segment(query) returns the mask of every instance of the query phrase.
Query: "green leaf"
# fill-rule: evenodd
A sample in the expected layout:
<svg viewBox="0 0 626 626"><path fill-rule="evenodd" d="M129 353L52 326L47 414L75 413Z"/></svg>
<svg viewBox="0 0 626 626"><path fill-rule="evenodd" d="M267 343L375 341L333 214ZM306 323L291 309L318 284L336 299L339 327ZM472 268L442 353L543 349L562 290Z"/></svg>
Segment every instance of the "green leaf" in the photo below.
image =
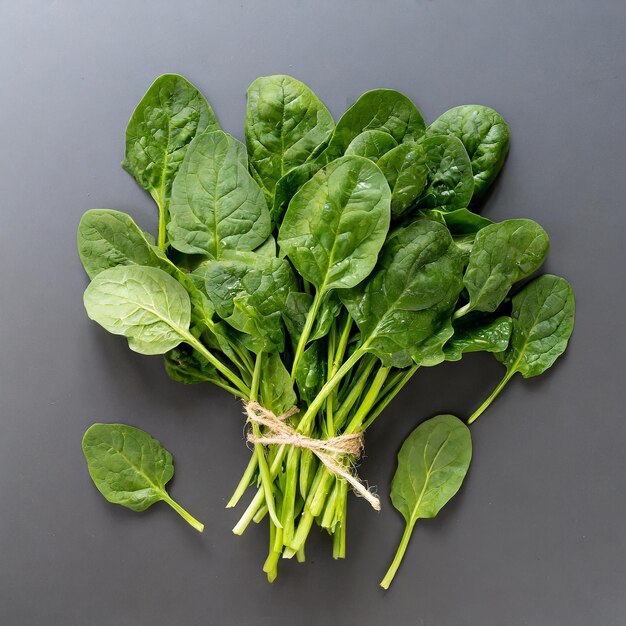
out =
<svg viewBox="0 0 626 626"><path fill-rule="evenodd" d="M263 406L271 411L276 415L282 415L297 404L297 399L289 373L282 362L280 353L273 352L263 356L263 374L260 380L260 393Z"/></svg>
<svg viewBox="0 0 626 626"><path fill-rule="evenodd" d="M501 316L495 319L477 320L470 317L462 319L454 325L454 335L446 344L444 348L446 360L457 361L461 359L463 354L471 352L484 351L495 353L504 351L508 347L512 329L512 319L507 316Z"/></svg>
<svg viewBox="0 0 626 626"><path fill-rule="evenodd" d="M206 289L218 315L236 329L250 336L247 343L252 351L259 352L283 351L284 347L284 334L282 316L288 294L297 289L297 283L290 265L286 260L256 255L256 258L250 261L209 261L206 265L205 273Z"/></svg>
<svg viewBox="0 0 626 626"><path fill-rule="evenodd" d="M165 368L168 375L172 380L185 384L195 384L205 382L214 382L219 380L216 368L210 363L200 354L187 345L180 345L165 353Z"/></svg>
<svg viewBox="0 0 626 626"><path fill-rule="evenodd" d="M378 164L389 184L392 191L391 202L391 210L393 219L398 219L414 206L418 198L422 195L427 184L429 171L426 154L421 143L404 143L388 152L379 159Z"/></svg>
<svg viewBox="0 0 626 626"><path fill-rule="evenodd" d="M549 237L541 226L532 220L524 219L508 220L485 227L477 233L469 258L469 263L464 276L464 283L471 301L459 311L464 314L472 310L494 312L504 299L514 283L530 275L542 265L549 249Z"/></svg>
<svg viewBox="0 0 626 626"><path fill-rule="evenodd" d="M480 230L492 224L492 221L468 210L466 207L452 211L430 210L423 211L421 214L445 224L453 236L475 235Z"/></svg>
<svg viewBox="0 0 626 626"><path fill-rule="evenodd" d="M452 109L444 113L427 128L427 136L451 134L460 139L465 147L471 161L474 181L474 195L478 197L484 194L498 174L504 163L509 147L509 129L504 119L493 109L479 105L463 105Z"/></svg>
<svg viewBox="0 0 626 626"><path fill-rule="evenodd" d="M125 336L132 350L147 355L162 354L170 350L188 338L191 310L189 296L183 287L174 279L160 269L140 266L119 266L104 271L97 275L87 288L84 295L84 303L89 317L98 323L111 333Z"/></svg>
<svg viewBox="0 0 626 626"><path fill-rule="evenodd" d="M425 125L422 116L410 99L397 91L389 89L376 89L365 93L346 111L337 124L327 149L319 156L323 163L327 163L345 154L346 150L352 141L364 131L373 130L380 130L390 134L397 143L416 140L424 134Z"/></svg>
<svg viewBox="0 0 626 626"><path fill-rule="evenodd" d="M453 415L439 415L420 424L409 436L403 444L398 455L398 466L392 481L390 494L393 505L402 515L406 522L406 528L394 560L381 585L388 589L400 564L417 519L434 518L450 499L458 492L467 473L472 457L472 444L470 431L465 424Z"/></svg>
<svg viewBox="0 0 626 626"><path fill-rule="evenodd" d="M504 364L507 370L505 375L493 391L475 412L470 417L467 423L472 424L491 404L516 372L520 372L524 378L530 378L541 374L550 367L565 350L574 327L575 306L572 288L565 279L552 275L544 275L535 279L523 287L512 299L512 329L510 341L506 350L495 353L495 357Z"/></svg>
<svg viewBox="0 0 626 626"><path fill-rule="evenodd" d="M168 225L168 232L172 246L182 252L208 255L213 258L220 258L224 250L253 250L262 244L270 235L271 227L269 212L261 189L247 172L245 147L234 138L220 131L202 134L190 146L173 186L170 207L171 220Z"/></svg>
<svg viewBox="0 0 626 626"><path fill-rule="evenodd" d="M165 486L173 476L174 470L172 456L158 441L142 430L122 424L94 424L86 432L83 438L82 447L91 478L99 491L109 502L119 504L137 512L143 511L158 501L165 501L199 532L203 532L204 526L172 500L165 490Z"/></svg>
<svg viewBox="0 0 626 626"><path fill-rule="evenodd" d="M356 288L340 292L341 299L359 328L364 349L377 355L385 366L407 367L414 362L443 360L442 346L452 333L450 315L462 288L462 257L445 226L428 220L419 220L409 226L396 229L389 237L381 252L379 263L372 274Z"/></svg>
<svg viewBox="0 0 626 626"><path fill-rule="evenodd" d="M510 344L506 351L496 354L496 358L504 364L508 373L520 372L525 379L539 375L549 368L565 350L574 327L575 306L572 288L565 279L552 275L543 275L532 281L512 298L512 314L513 326Z"/></svg>
<svg viewBox="0 0 626 626"><path fill-rule="evenodd" d="M249 88L246 115L245 134L251 172L263 191L270 207L274 200L274 190L279 180L291 170L305 163L320 144L325 144L333 132L334 124L331 114L310 88L294 78L284 75L275 75L256 79Z"/></svg>
<svg viewBox="0 0 626 626"><path fill-rule="evenodd" d="M419 208L437 209L441 211L451 211L466 207L471 200L473 189L472 169L468 155L461 141L453 136L425 137L419 142L425 153L428 172L427 185L418 202Z"/></svg>
<svg viewBox="0 0 626 626"><path fill-rule="evenodd" d="M126 130L126 149L123 167L133 176L140 186L150 193L159 207L159 246L164 247L165 227L168 216L168 207L172 183L185 156L188 146L194 138L206 130L218 130L219 126L211 108L202 94L183 77L173 74L165 74L156 79L142 99L132 115Z"/></svg>
<svg viewBox="0 0 626 626"><path fill-rule="evenodd" d="M304 351L296 369L296 374L295 378L301 400L308 405L313 401L326 381L327 371L327 360L323 345L319 342L314 342Z"/></svg>
<svg viewBox="0 0 626 626"><path fill-rule="evenodd" d="M302 276L322 293L335 288L353 287L372 271L388 230L390 218L390 190L382 174L375 164L363 157L347 156L333 162L321 170L299 190L290 203L279 232L278 241L281 252L287 256Z"/></svg>
<svg viewBox="0 0 626 626"><path fill-rule="evenodd" d="M295 193L319 171L321 165L314 163L306 163L291 170L281 178L280 178L276 184L272 206L270 213L273 226L279 227L289 204Z"/></svg>
<svg viewBox="0 0 626 626"><path fill-rule="evenodd" d="M394 138L389 133L379 130L367 130L356 136L350 143L346 149L345 154L350 155L363 156L375 162L385 154L397 146L398 144Z"/></svg>

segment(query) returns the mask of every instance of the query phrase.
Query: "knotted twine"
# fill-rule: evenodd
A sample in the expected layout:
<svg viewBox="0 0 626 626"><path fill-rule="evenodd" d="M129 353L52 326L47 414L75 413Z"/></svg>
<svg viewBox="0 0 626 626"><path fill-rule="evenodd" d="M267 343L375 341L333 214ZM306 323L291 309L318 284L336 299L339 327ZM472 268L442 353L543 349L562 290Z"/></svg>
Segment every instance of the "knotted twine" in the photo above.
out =
<svg viewBox="0 0 626 626"><path fill-rule="evenodd" d="M274 444L279 445L283 444L312 451L332 474L347 481L358 495L366 499L375 510L380 510L380 503L379 498L365 487L358 477L351 471L351 467L340 460L343 455L350 455L358 459L363 449L363 433L358 433L338 435L324 440L312 438L301 434L287 423L287 419L298 412L298 407L293 407L285 413L278 416L262 406L258 402L250 401L244 403L245 412L249 421L267 428L267 432L258 438L250 431L246 437L249 442L265 446Z"/></svg>

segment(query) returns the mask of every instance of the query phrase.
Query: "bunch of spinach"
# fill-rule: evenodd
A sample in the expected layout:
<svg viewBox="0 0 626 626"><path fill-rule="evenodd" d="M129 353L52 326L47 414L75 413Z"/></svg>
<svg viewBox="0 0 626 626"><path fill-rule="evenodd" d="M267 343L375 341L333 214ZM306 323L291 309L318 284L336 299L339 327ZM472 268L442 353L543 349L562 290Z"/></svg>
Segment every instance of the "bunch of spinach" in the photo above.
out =
<svg viewBox="0 0 626 626"><path fill-rule="evenodd" d="M518 283L539 269L548 251L548 236L537 223L523 219L494 223L471 210L497 176L508 152L510 130L500 115L486 106L468 105L449 110L427 127L418 109L404 94L384 88L365 93L335 123L327 108L306 85L286 75L257 78L248 90L244 144L221 130L209 103L195 87L178 75L158 77L139 104L127 126L124 168L154 197L160 220L156 240L127 215L113 210L90 210L82 218L77 235L80 257L91 280L83 298L89 317L113 333L125 336L131 349L144 354L163 354L168 376L183 383L211 382L248 401L257 401L278 416L297 406L288 423L299 434L318 439L365 432L420 367L458 360L467 352L490 351L508 368L504 379L470 421L478 417L517 370L525 377L541 374L564 351L573 325L573 296L565 279L542 276L515 293ZM233 531L240 535L251 522L269 518L269 552L263 571L274 581L280 557L305 559L305 542L314 522L331 534L334 558L345 556L348 486L305 448L255 443L250 461L228 505L235 506L249 488L257 490ZM470 430L453 416L439 416L422 424L402 447L391 499L407 520L407 531L384 586L392 580L417 518L433 516L459 488L471 457ZM258 438L265 427L250 425Z"/></svg>

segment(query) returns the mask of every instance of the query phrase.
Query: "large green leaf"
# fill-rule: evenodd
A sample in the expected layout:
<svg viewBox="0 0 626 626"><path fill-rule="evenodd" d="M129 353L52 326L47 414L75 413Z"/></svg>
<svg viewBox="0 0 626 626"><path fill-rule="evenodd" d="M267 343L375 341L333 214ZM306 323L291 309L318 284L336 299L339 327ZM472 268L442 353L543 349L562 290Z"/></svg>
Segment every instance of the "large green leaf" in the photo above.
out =
<svg viewBox="0 0 626 626"><path fill-rule="evenodd" d="M282 253L287 255L300 274L315 286L320 294L335 288L353 287L372 271L388 230L390 218L390 190L383 175L375 164L363 157L347 156L333 162L321 170L297 192L289 205L279 233L278 242Z"/></svg>
<svg viewBox="0 0 626 626"><path fill-rule="evenodd" d="M188 338L191 313L191 307L189 297L186 291L177 281L160 269L140 266L118 266L104 271L97 275L87 288L84 295L84 303L89 317L98 323L111 333L126 336L131 349L142 354L162 354L175 347Z"/></svg>
<svg viewBox="0 0 626 626"><path fill-rule="evenodd" d="M173 74L165 74L156 79L142 99L132 115L126 130L126 149L123 167L135 178L139 185L150 193L158 205L160 214L160 239L165 233L164 229L168 214L168 207L172 184L192 139L206 130L218 130L219 126L211 108L204 97L194 86L181 76Z"/></svg>
<svg viewBox="0 0 626 626"><path fill-rule="evenodd" d="M218 259L226 249L253 250L262 244L269 236L271 229L269 211L261 189L247 171L245 146L221 130L200 135L188 149L187 154L172 188L168 233L173 247L188 254L204 254Z"/></svg>
<svg viewBox="0 0 626 626"><path fill-rule="evenodd" d="M391 89L376 89L365 93L346 111L337 124L329 145L319 158L325 163L329 162L345 154L346 150L352 141L364 131L373 130L380 130L390 134L397 143L416 140L424 134L425 125L422 116L411 100L399 92Z"/></svg>
<svg viewBox="0 0 626 626"><path fill-rule="evenodd" d="M506 351L496 354L496 358L504 364L510 376L517 370L525 379L539 375L549 368L565 350L573 330L575 311L574 295L570 284L563 278L552 275L543 275L532 281L512 298L512 314L513 326L510 344Z"/></svg>
<svg viewBox="0 0 626 626"><path fill-rule="evenodd" d="M409 226L397 229L390 235L381 252L379 263L372 274L362 283L353 289L340 292L341 298L359 328L364 348L377 355L386 366L405 367L424 360L431 364L444 358L441 348L452 334L450 316L462 287L462 257L445 226L429 220L419 220Z"/></svg>
<svg viewBox="0 0 626 626"><path fill-rule="evenodd" d="M389 587L404 555L414 527L418 519L433 518L459 490L468 471L472 456L472 444L470 432L466 425L453 415L438 415L422 423L407 437L399 452L397 469L392 481L390 497L394 506L402 515L406 522L406 527L399 547L393 562L381 584L385 588Z"/></svg>
<svg viewBox="0 0 626 626"><path fill-rule="evenodd" d="M143 511L158 501L165 501L196 529L201 532L204 527L170 498L164 487L172 478L174 471L172 456L159 442L144 431L124 424L94 424L86 432L83 438L82 447L91 477L96 487L109 502L119 504L137 512Z"/></svg>
<svg viewBox="0 0 626 626"><path fill-rule="evenodd" d="M334 124L331 114L309 87L293 78L284 74L257 78L248 89L248 100L246 114L245 134L251 173L263 190L268 204L272 206L276 184L288 172L306 162L318 146L325 144L333 132Z"/></svg>
<svg viewBox="0 0 626 626"><path fill-rule="evenodd" d="M471 160L474 182L474 195L479 196L483 195L501 170L509 148L509 129L504 119L494 110L488 107L479 105L462 105L454 108L444 113L427 128L427 136L451 134L459 138L463 143Z"/></svg>
<svg viewBox="0 0 626 626"><path fill-rule="evenodd" d="M534 221L526 219L513 219L490 225L478 231L473 244L464 278L464 283L471 301L462 309L463 313L473 310L488 312L494 312L504 299L514 283L530 275L542 265L549 248L549 238L544 229Z"/></svg>

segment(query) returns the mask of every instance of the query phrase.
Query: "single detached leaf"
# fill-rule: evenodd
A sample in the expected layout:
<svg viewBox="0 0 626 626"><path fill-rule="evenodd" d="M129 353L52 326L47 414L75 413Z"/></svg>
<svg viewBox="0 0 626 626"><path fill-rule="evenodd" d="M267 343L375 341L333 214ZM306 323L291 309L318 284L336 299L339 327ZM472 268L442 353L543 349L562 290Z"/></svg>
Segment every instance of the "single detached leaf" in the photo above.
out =
<svg viewBox="0 0 626 626"><path fill-rule="evenodd" d="M485 227L477 233L469 258L469 262L464 278L464 283L470 298L468 305L462 309L463 313L473 310L488 312L494 312L506 296L513 284L535 272L543 263L549 248L549 238L544 229L534 221L526 219L508 220Z"/></svg>
<svg viewBox="0 0 626 626"><path fill-rule="evenodd" d="M122 165L136 180L139 184L151 194L159 207L162 224L167 220L167 212L172 183L181 164L189 145L194 138L206 130L218 130L219 126L211 108L204 97L194 86L181 76L173 74L159 76L151 86L135 110L129 122L126 132L126 153Z"/></svg>
<svg viewBox="0 0 626 626"><path fill-rule="evenodd" d="M419 142L426 155L426 165L428 169L428 178L427 185L418 203L419 208L437 209L443 211L451 211L466 207L471 199L474 185L470 160L462 142L454 136L425 137Z"/></svg>
<svg viewBox="0 0 626 626"><path fill-rule="evenodd" d="M472 445L470 431L464 423L453 415L439 415L420 424L409 436L403 444L398 455L398 466L392 481L390 494L393 505L403 516L406 522L406 528L394 560L381 584L385 588L389 587L401 562L410 539L415 523L422 518L433 518L458 491L467 473L472 458Z"/></svg>
<svg viewBox="0 0 626 626"><path fill-rule="evenodd" d="M162 354L174 348L188 337L191 313L190 298L185 290L177 281L160 269L138 266L119 266L101 272L88 286L84 295L84 303L89 317L98 323L111 333L126 336L131 349L142 354Z"/></svg>
<svg viewBox="0 0 626 626"><path fill-rule="evenodd" d="M226 249L252 250L261 245L270 235L271 227L269 212L261 189L247 172L245 146L221 130L200 135L189 148L172 188L170 208L171 220L168 225L168 232L172 246L182 252L208 255L218 259Z"/></svg>
<svg viewBox="0 0 626 626"><path fill-rule="evenodd" d="M287 75L275 75L256 79L248 90L248 100L246 114L245 134L251 173L262 189L270 207L274 201L274 192L277 182L290 171L306 162L317 147L327 142L333 132L334 124L331 114L311 89L299 81Z"/></svg>
<svg viewBox="0 0 626 626"><path fill-rule="evenodd" d="M471 161L474 181L474 194L478 197L483 195L501 170L509 148L510 135L508 126L503 118L493 109L479 105L462 105L454 108L444 113L428 127L427 132L428 136L451 134L460 139L465 147Z"/></svg>
<svg viewBox="0 0 626 626"><path fill-rule="evenodd" d="M389 151L379 159L378 165L385 176L392 190L391 203L391 211L393 219L398 219L414 206L419 197L423 194L427 184L429 171L426 154L421 143L408 142L401 145Z"/></svg>
<svg viewBox="0 0 626 626"><path fill-rule="evenodd" d="M345 152L346 155L353 155L366 157L375 162L386 153L398 145L397 141L388 133L380 130L367 130L355 137L348 146Z"/></svg>
<svg viewBox="0 0 626 626"><path fill-rule="evenodd" d="M299 190L290 203L279 232L278 241L282 253L286 255L304 278L311 283L322 293L334 288L353 287L372 271L388 230L390 218L390 190L383 175L376 165L364 157L346 156L333 162L321 170Z"/></svg>
<svg viewBox="0 0 626 626"><path fill-rule="evenodd" d="M471 317L463 318L454 324L454 336L443 346L447 361L457 361L461 359L463 354L471 352L484 351L495 353L504 351L508 347L512 329L512 321L510 317L502 316L495 319L478 320Z"/></svg>
<svg viewBox="0 0 626 626"><path fill-rule="evenodd" d="M198 531L203 532L204 526L170 498L165 489L174 472L172 456L159 441L140 429L121 424L94 424L86 432L83 438L82 447L91 477L96 487L109 502L119 504L137 512L143 511L160 500L165 501Z"/></svg>
<svg viewBox="0 0 626 626"><path fill-rule="evenodd" d="M376 89L365 93L346 111L337 124L327 149L320 156L323 162L327 163L345 154L348 147L353 140L364 131L373 130L380 130L390 134L397 143L416 140L424 134L425 125L421 114L409 98L397 91L389 89Z"/></svg>
<svg viewBox="0 0 626 626"><path fill-rule="evenodd" d="M451 312L462 288L462 257L445 226L429 220L420 220L408 226L396 229L388 238L381 252L380 260L372 274L362 283L353 289L339 292L341 299L359 328L364 349L373 353L387 366L404 367L425 360L431 365L437 353L440 361L444 358L441 348L453 333L450 323Z"/></svg>
<svg viewBox="0 0 626 626"><path fill-rule="evenodd" d="M496 354L496 358L502 362L511 376L517 370L525 379L539 375L549 368L565 350L574 327L575 307L573 291L567 280L553 275L543 275L532 281L516 294L512 300L512 314L513 326L510 344L506 351Z"/></svg>

